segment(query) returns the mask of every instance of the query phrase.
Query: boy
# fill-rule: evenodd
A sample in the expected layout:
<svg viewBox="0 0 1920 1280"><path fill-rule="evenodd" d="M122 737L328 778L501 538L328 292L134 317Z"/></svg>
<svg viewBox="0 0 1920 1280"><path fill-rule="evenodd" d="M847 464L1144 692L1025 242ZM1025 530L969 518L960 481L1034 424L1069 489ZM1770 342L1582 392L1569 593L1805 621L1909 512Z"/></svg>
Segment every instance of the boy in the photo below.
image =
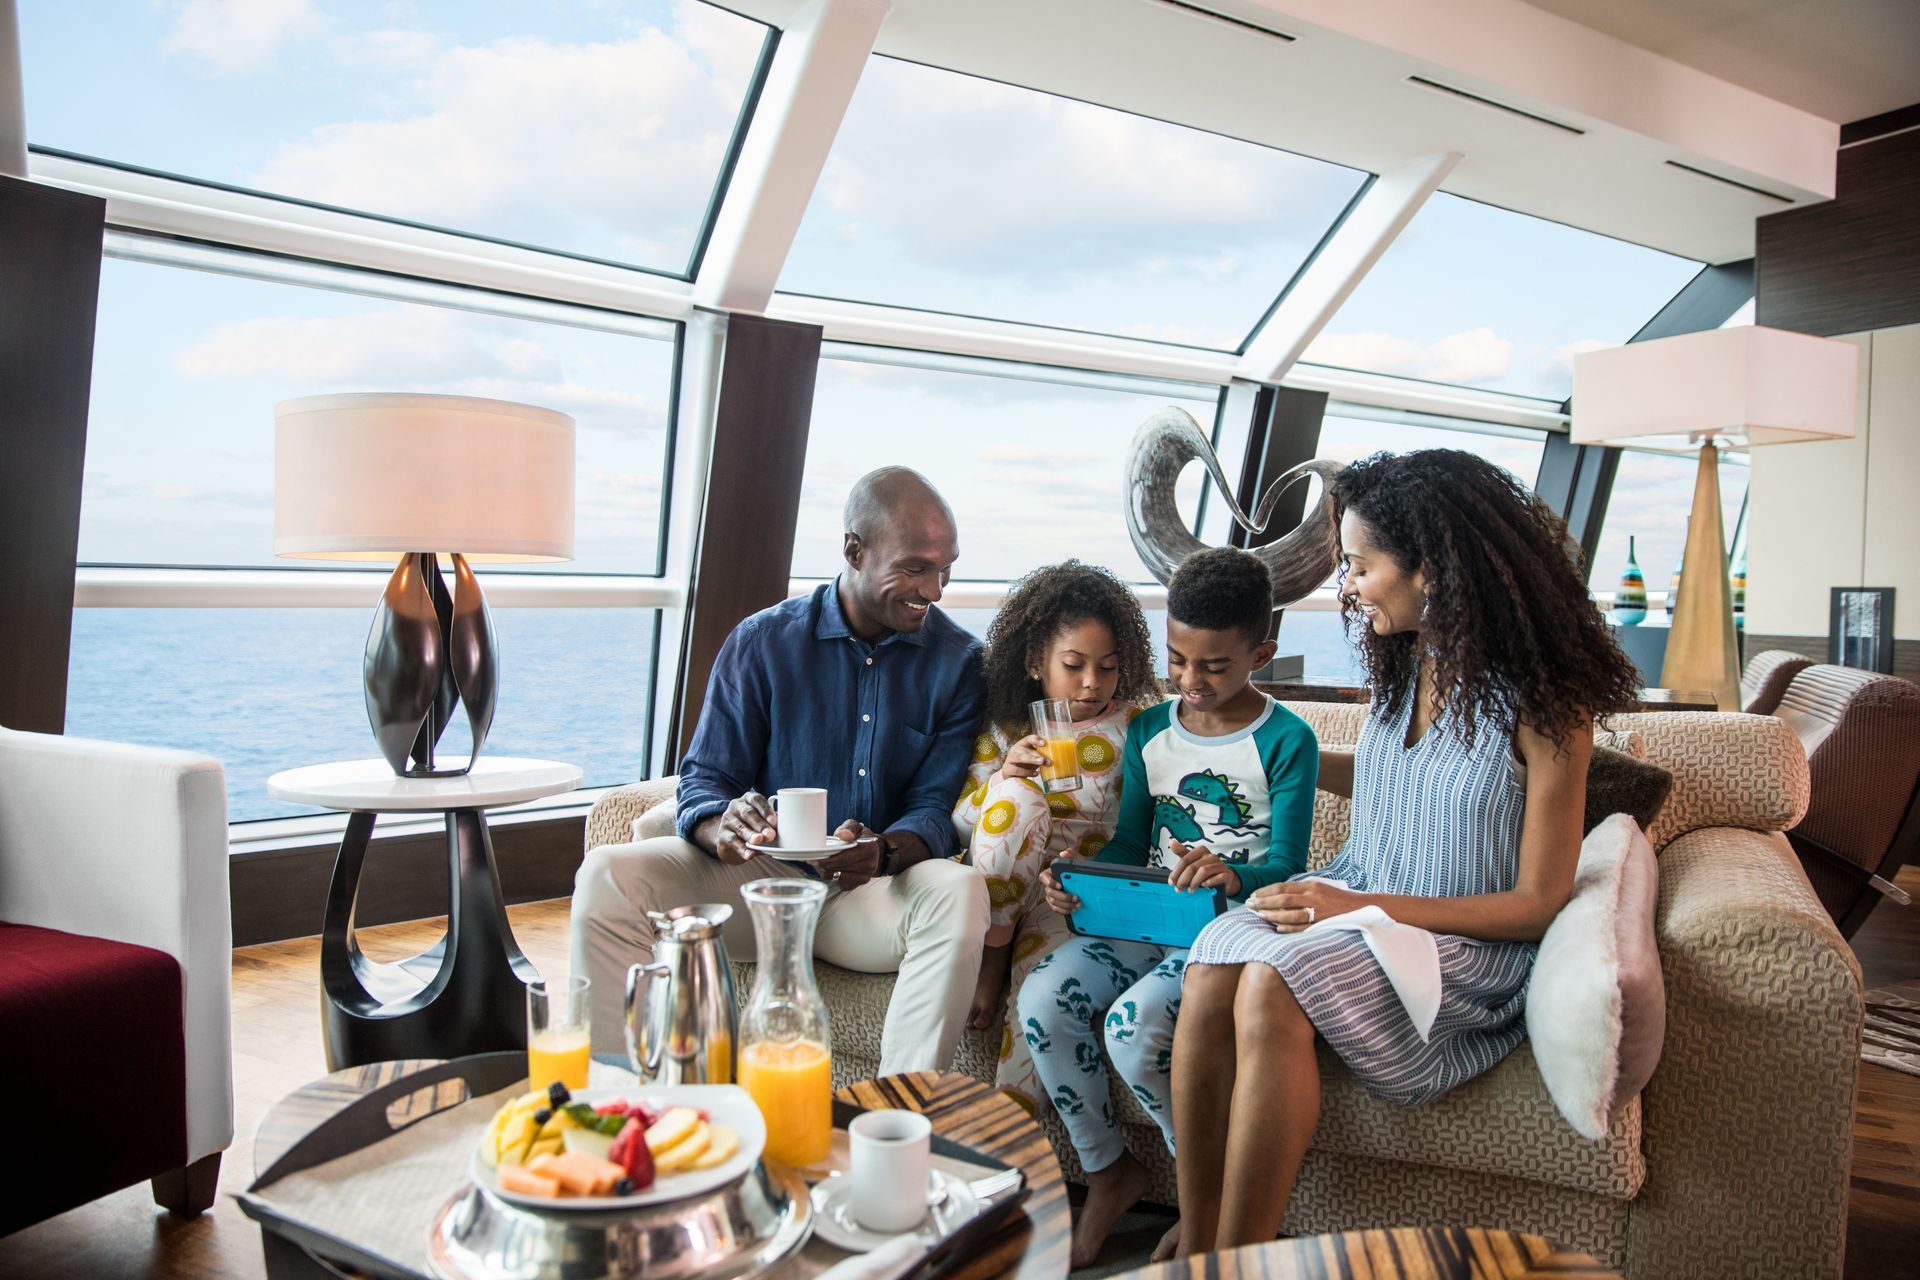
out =
<svg viewBox="0 0 1920 1280"><path fill-rule="evenodd" d="M1114 836L1094 861L1165 868L1179 889L1223 889L1235 900L1305 869L1318 765L1318 744L1310 726L1249 684L1253 673L1270 661L1277 646L1266 638L1273 604L1267 570L1256 557L1235 548L1198 552L1183 562L1170 582L1166 656L1174 698L1138 713L1129 727L1124 750L1120 807ZM1088 1195L1073 1233L1071 1267L1092 1263L1114 1223L1146 1191L1147 1169L1125 1149L1109 1103L1109 1079L1094 1018L1102 1012L1105 1049L1123 1078L1171 1144L1173 1119L1168 1068L1186 950L1074 936L1036 966L1019 990L1018 1019L1042 1084L1071 1137L1088 1177ZM1049 905L1065 916L1079 906L1048 871L1042 878Z"/></svg>

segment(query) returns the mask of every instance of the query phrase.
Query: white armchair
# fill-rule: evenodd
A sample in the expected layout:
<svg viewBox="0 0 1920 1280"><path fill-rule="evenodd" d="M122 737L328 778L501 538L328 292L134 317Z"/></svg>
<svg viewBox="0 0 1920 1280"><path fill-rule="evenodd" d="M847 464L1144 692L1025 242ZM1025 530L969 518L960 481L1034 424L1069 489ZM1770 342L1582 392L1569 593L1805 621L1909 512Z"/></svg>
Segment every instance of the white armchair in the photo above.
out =
<svg viewBox="0 0 1920 1280"><path fill-rule="evenodd" d="M179 966L178 1040L166 1016L164 1039L183 1060L184 1127L175 1113L160 1117L118 1168L93 1167L33 1180L49 1184L33 1202L0 1212L0 1234L146 1178L152 1180L155 1200L175 1213L201 1213L213 1202L220 1154L232 1141L234 1127L230 1010L232 954L224 771L217 761L199 754L0 729L0 948L15 979L0 982L0 1038L11 1042L4 1078L31 1068L31 1054L66 1063L56 1088L92 1074L118 1083L116 1092L139 1089L147 1077L179 1081L170 1064L157 1070L154 1046L129 1042L127 1030L152 1011L127 1007L129 996L112 985L142 966L171 1000L173 984L164 956ZM66 1032L67 1045L39 1046L48 1026ZM28 1042L12 1034L23 1023L41 1032Z"/></svg>

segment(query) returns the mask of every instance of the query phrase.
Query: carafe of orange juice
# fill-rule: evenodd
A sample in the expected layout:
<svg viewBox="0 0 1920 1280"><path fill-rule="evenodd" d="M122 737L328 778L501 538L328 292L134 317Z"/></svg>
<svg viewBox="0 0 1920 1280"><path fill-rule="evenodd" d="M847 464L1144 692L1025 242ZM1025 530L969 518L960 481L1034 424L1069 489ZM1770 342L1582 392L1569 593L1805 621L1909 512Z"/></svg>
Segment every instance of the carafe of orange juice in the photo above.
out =
<svg viewBox="0 0 1920 1280"><path fill-rule="evenodd" d="M740 893L750 910L756 938L757 968L754 990L741 1021L737 1078L761 1110L767 1128L766 1153L770 1160L796 1167L818 1164L829 1154L832 1128L831 1043L826 1007L813 977L812 946L818 915L828 889L819 881L795 877L757 880L744 885Z"/></svg>

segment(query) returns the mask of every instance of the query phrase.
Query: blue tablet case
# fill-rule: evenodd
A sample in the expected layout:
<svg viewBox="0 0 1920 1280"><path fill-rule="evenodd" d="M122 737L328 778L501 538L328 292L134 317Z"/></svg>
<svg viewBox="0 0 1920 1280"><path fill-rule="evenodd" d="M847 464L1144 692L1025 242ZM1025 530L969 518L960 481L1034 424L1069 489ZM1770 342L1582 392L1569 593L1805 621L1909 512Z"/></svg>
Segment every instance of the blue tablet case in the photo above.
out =
<svg viewBox="0 0 1920 1280"><path fill-rule="evenodd" d="M1067 919L1072 932L1079 935L1183 948L1190 947L1204 925L1227 909L1224 890L1177 891L1168 882L1168 873L1161 868L1124 866L1061 858L1052 862L1052 870L1065 891L1079 898L1082 906Z"/></svg>

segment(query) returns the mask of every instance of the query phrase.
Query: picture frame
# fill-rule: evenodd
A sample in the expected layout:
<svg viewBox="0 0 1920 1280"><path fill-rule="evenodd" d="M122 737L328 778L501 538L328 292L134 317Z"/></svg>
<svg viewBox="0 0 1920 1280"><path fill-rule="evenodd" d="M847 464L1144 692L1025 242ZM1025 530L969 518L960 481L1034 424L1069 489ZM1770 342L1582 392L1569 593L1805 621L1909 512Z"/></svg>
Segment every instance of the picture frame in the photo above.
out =
<svg viewBox="0 0 1920 1280"><path fill-rule="evenodd" d="M1890 587L1833 587L1831 591L1828 660L1831 664L1890 674L1894 664L1894 589Z"/></svg>

